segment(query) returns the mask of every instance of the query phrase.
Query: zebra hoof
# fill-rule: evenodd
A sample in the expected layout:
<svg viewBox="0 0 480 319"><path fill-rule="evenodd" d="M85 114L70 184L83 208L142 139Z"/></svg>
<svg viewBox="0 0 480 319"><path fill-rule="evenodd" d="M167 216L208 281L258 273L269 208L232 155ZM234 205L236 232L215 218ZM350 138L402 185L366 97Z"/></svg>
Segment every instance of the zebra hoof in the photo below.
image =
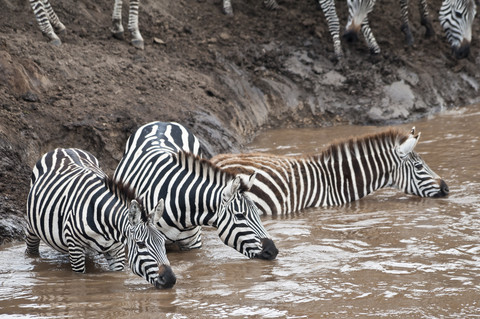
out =
<svg viewBox="0 0 480 319"><path fill-rule="evenodd" d="M229 16L233 16L233 10L232 6L224 6L223 8L223 12L224 14Z"/></svg>
<svg viewBox="0 0 480 319"><path fill-rule="evenodd" d="M61 40L58 38L54 39L52 39L49 43L54 46L58 47L61 46L62 43Z"/></svg>
<svg viewBox="0 0 480 319"><path fill-rule="evenodd" d="M144 42L143 40L133 39L131 42L132 45L136 48L142 50L144 50Z"/></svg>
<svg viewBox="0 0 480 319"><path fill-rule="evenodd" d="M124 36L124 32L122 31L117 31L119 32L113 31L112 32L112 36L116 39L120 40L124 40L125 39Z"/></svg>

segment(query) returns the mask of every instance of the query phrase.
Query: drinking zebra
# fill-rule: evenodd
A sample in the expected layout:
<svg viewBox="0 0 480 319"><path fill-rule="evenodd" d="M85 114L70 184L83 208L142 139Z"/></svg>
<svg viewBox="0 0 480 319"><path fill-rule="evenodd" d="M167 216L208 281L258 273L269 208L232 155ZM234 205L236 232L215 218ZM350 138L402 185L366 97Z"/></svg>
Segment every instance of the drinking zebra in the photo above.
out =
<svg viewBox="0 0 480 319"><path fill-rule="evenodd" d="M469 53L472 31L473 22L476 12L476 6L474 0L444 0L439 13L439 20L447 36L447 39L451 46L456 58L461 59L467 57ZM348 0L349 17L344 36L348 41L355 41L358 37L358 32L361 30L369 48L373 54L377 54L381 51L370 28L367 15L373 10L376 0ZM413 38L409 24L408 13L408 0L400 0L401 12L402 20L401 29L405 36L406 41L408 45L413 45ZM426 29L425 37L429 37L435 34L429 15L428 5L426 0L420 0L420 6L421 23Z"/></svg>
<svg viewBox="0 0 480 319"><path fill-rule="evenodd" d="M414 150L420 135L413 129L409 135L394 129L376 134L354 138L330 145L319 155L291 157L257 153L251 154L224 154L213 157L210 161L231 174L246 175L256 172L258 176L247 193L264 214L283 214L295 212L304 208L337 205L357 200L378 189L386 187L395 187L407 193L425 197L440 197L448 195L448 186L438 175L434 173Z"/></svg>
<svg viewBox="0 0 480 319"><path fill-rule="evenodd" d="M135 198L133 190L123 184L115 183L102 171L96 158L87 152L77 149L57 149L46 154L36 164L31 175L31 186L27 202L27 216L28 226L26 232L27 254L38 255L40 239L57 251L68 253L73 272L85 272L85 256L87 248L104 254L111 270L118 271L123 270L125 265L125 245L128 250L128 262L133 272L145 279L157 288L170 288L175 284L176 278L169 264L165 249L165 237L153 225L163 214L164 202L160 200L149 216Z"/></svg>
<svg viewBox="0 0 480 319"><path fill-rule="evenodd" d="M29 0L37 21L42 32L50 41L50 43L57 46L61 45L61 41L56 33L63 33L66 29L59 19L48 0ZM131 42L133 46L140 49L144 49L144 41L140 33L138 25L138 20L139 0L130 0L128 24L128 29L131 33L132 38ZM115 38L122 39L124 38L124 29L122 23L122 0L115 0L112 18L112 33Z"/></svg>
<svg viewBox="0 0 480 319"><path fill-rule="evenodd" d="M278 251L261 223L257 207L245 194L253 183L256 175L248 176L244 179L221 170L208 160L200 158L197 154L201 148L197 138L180 124L174 123L152 122L141 127L128 138L124 155L114 173L114 179L132 185L144 199L145 206L149 209L161 199L165 199L165 211L156 224L166 237L168 243L176 243L182 249L201 248L201 225L215 226L223 242L250 258L274 259Z"/></svg>

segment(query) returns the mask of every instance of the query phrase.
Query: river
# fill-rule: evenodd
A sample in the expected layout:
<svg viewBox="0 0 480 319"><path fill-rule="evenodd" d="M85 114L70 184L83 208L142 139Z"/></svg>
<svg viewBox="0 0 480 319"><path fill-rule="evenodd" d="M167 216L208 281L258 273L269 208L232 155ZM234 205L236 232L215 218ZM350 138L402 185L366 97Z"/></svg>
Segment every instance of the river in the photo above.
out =
<svg viewBox="0 0 480 319"><path fill-rule="evenodd" d="M40 258L25 257L23 243L6 244L0 248L0 314L2 318L70 318L86 317L115 318L400 318L479 318L480 312L480 115L479 105L454 110L400 127L408 130L414 125L422 134L416 150L433 170L446 181L450 189L450 196L439 199L424 199L404 194L394 189L384 189L351 204L339 207L309 209L289 216L264 217L263 222L280 251L275 261L250 260L222 243L213 229L205 229L203 249L186 252L171 251L168 256L177 277L177 284L171 290L157 290L130 272L109 272L103 257L91 257L85 274L72 273L67 257L42 245ZM327 128L275 130L262 133L247 149L282 154L316 153L335 139L378 131L380 127L340 126Z"/></svg>

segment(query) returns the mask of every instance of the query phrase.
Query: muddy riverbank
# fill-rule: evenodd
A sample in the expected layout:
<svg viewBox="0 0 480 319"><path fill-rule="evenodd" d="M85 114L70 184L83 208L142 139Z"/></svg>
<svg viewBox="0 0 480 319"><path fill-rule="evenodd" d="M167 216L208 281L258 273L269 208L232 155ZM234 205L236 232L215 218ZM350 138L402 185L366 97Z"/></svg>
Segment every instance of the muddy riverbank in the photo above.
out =
<svg viewBox="0 0 480 319"><path fill-rule="evenodd" d="M96 154L107 173L112 173L121 156L126 139L135 128L151 120L177 121L191 128L203 141L211 153L238 151L262 129L282 127L318 127L349 123L383 125L414 120L456 106L463 106L478 101L480 58L478 46L479 23L475 25L471 57L461 61L454 60L438 23L439 0L432 1L432 17L437 37L424 39L416 4L412 4L411 19L416 42L413 47L407 47L400 31L400 11L397 3L379 3L371 16L371 25L383 52L373 58L362 41L356 44L343 43L345 58L334 62L332 44L323 14L312 1L279 1L281 8L272 12L262 7L261 1L233 0L235 16L222 15L219 0L177 1L142 1L140 24L146 43L144 52L135 49L126 42L113 39L110 33L112 3L87 0L79 2L71 0L53 3L55 10L67 28L62 47L51 47L41 34L27 1L6 0L1 3L0 18L0 237L0 241L21 238L21 227L31 168L42 154L56 147L78 147ZM337 3L337 10L343 26L347 22L346 3Z"/></svg>

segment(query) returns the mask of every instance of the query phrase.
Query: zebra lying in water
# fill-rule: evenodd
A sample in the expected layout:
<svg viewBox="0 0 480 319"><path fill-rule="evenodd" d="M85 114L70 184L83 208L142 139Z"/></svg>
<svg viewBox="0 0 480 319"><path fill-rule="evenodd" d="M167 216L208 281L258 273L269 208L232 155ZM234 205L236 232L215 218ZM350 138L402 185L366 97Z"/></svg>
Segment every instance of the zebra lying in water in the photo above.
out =
<svg viewBox="0 0 480 319"><path fill-rule="evenodd" d="M99 166L97 159L87 152L77 149L57 149L44 155L36 164L32 173L30 190L27 202L27 216L28 226L26 232L27 253L31 255L39 255L39 244L41 239L55 250L68 253L73 272L85 272L85 255L87 249L92 249L105 255L111 270L118 271L125 269L125 245L128 251L128 262L133 272L145 279L157 288L171 288L177 281L167 259L165 247L165 237L154 227L154 223L161 217L164 207L163 201L159 201L148 217L140 204L135 200L134 192L123 184L115 183L106 176Z"/></svg>
<svg viewBox="0 0 480 319"><path fill-rule="evenodd" d="M434 173L414 150L420 136L413 128L409 135L394 129L380 133L346 140L330 145L321 154L310 156L281 156L257 153L249 154L224 154L213 157L211 161L227 172L241 176L247 176L255 172L257 176L250 190L246 192L264 214L283 214L295 212L304 208L337 205L357 200L376 190L386 187L395 187L409 194L425 197L442 197L448 194L448 186L438 175Z"/></svg>
<svg viewBox="0 0 480 319"><path fill-rule="evenodd" d="M249 175L244 182L238 176L224 172L209 161L198 156L201 149L200 142L189 130L177 123L152 122L141 127L129 137L124 154L114 173L114 180L132 185L143 199L147 209L152 209L155 203L161 199L165 199L165 211L156 224L167 239L167 243L175 243L182 249L201 248L201 225L217 227L219 237L223 242L250 258L275 259L278 251L260 221L258 209L246 194L255 177Z"/></svg>
<svg viewBox="0 0 480 319"><path fill-rule="evenodd" d="M64 25L59 19L48 0L29 0L37 21L43 34L49 39L51 44L58 46L61 45L61 41L56 33L63 33L66 29ZM139 30L138 23L139 0L130 0L128 24L128 29L131 33L132 38L131 42L133 46L140 49L144 49L144 41ZM113 36L119 39L124 39L124 29L122 23L122 0L115 0L112 18L112 32Z"/></svg>
<svg viewBox="0 0 480 319"><path fill-rule="evenodd" d="M456 58L459 59L465 58L469 55L473 23L476 12L476 6L474 0L444 0L440 9L439 15L439 19ZM344 36L348 41L355 41L358 37L358 33L361 29L371 53L376 54L380 53L380 49L370 28L367 15L373 10L376 0L348 0L349 17ZM400 0L402 22L401 29L405 36L406 41L408 45L413 45L413 38L409 24L408 13L408 0ZM420 0L420 7L421 23L426 29L425 37L429 37L435 34L429 15L429 12L427 0Z"/></svg>

